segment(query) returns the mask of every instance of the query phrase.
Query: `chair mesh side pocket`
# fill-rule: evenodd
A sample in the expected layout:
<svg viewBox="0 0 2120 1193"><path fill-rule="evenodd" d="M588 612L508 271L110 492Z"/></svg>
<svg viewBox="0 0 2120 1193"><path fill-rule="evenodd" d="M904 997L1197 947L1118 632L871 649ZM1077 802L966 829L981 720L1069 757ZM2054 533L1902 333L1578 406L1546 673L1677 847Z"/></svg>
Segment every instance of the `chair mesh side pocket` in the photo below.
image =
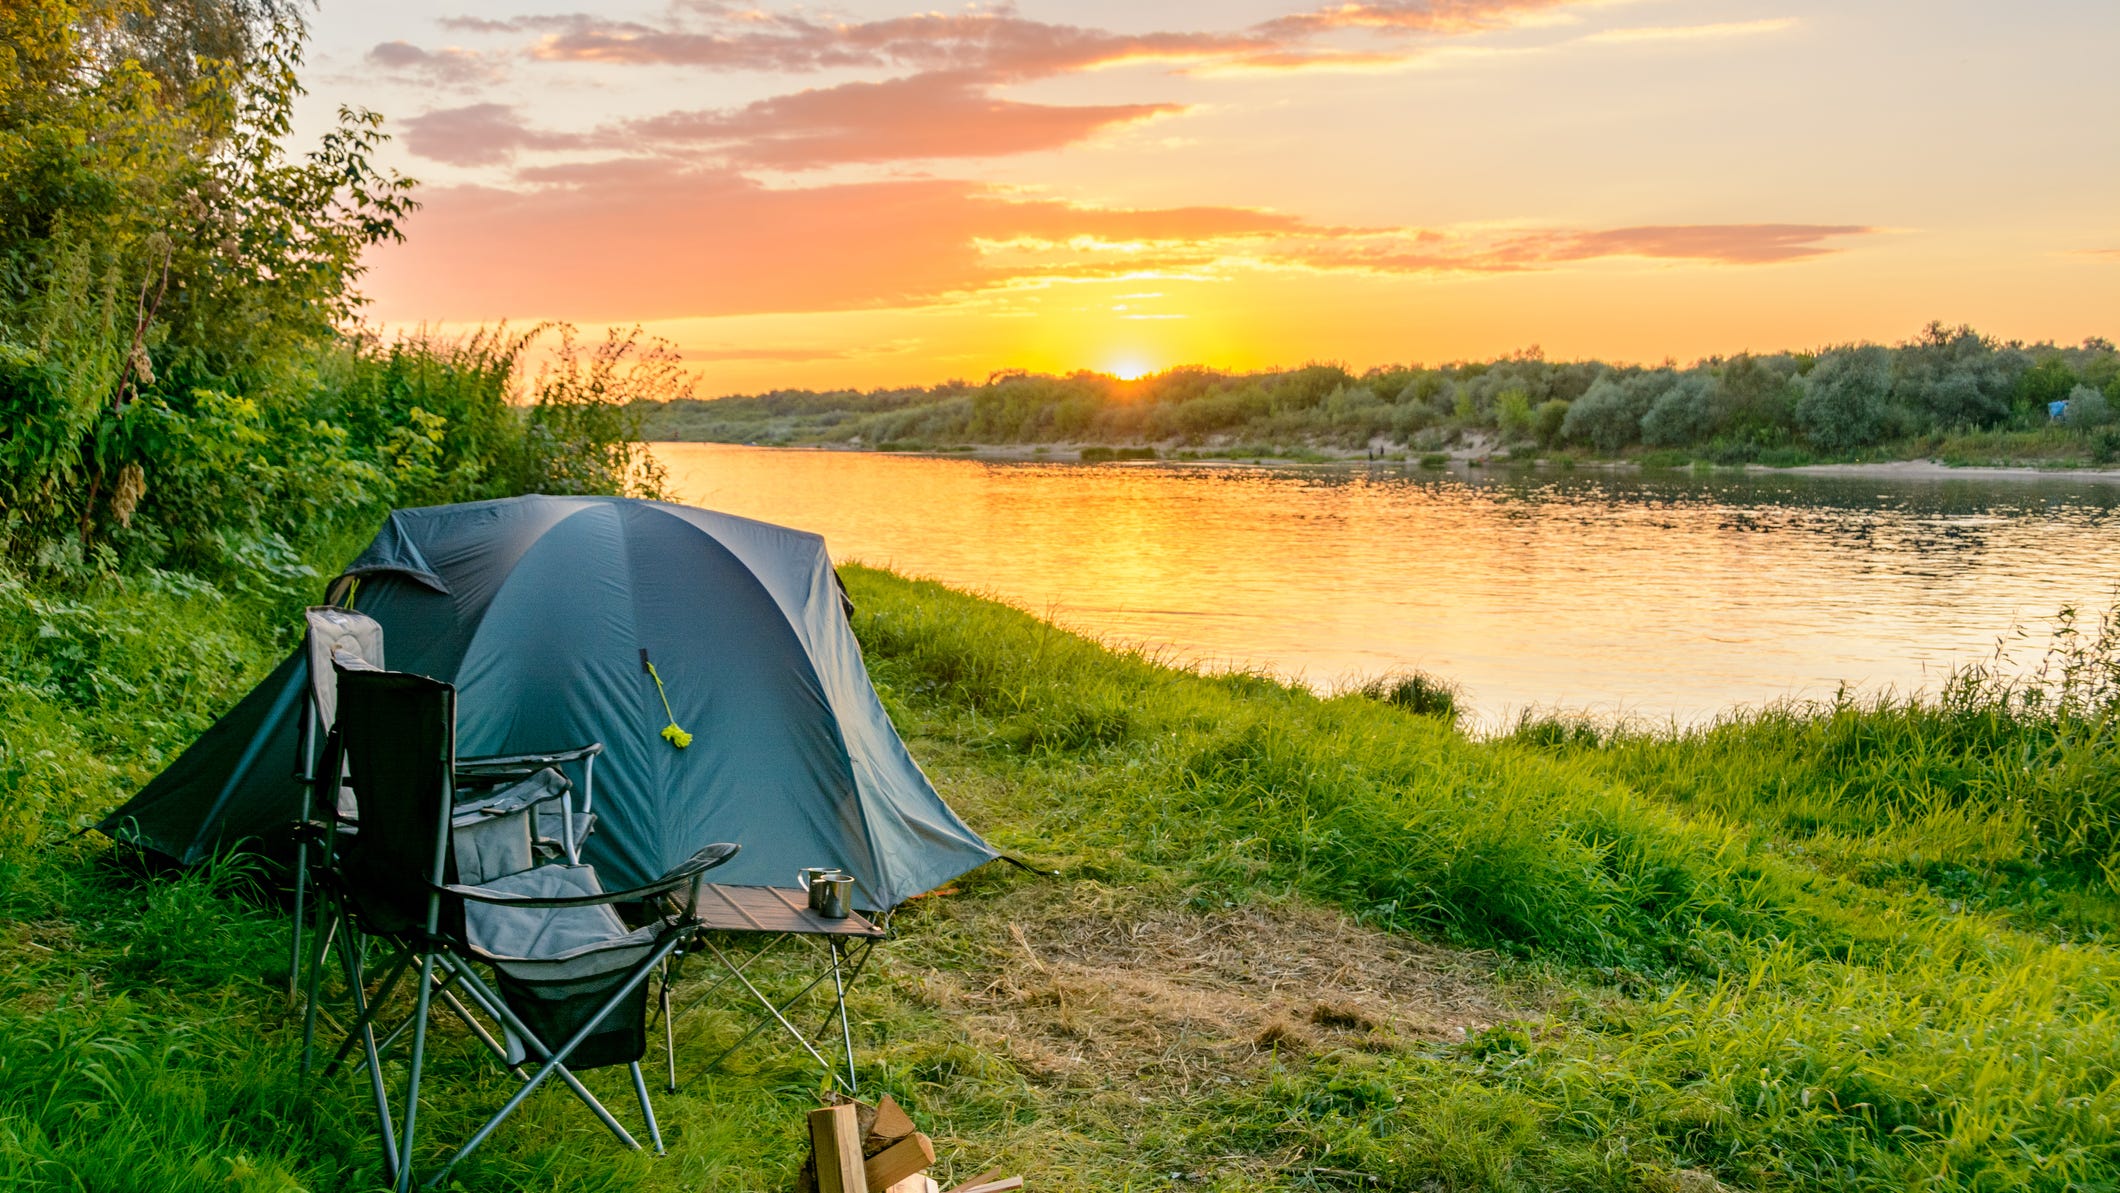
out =
<svg viewBox="0 0 2120 1193"><path fill-rule="evenodd" d="M572 981L546 982L520 980L502 966L496 974L499 992L509 1008L545 1043L556 1050L588 1022L595 1012L624 981L625 972ZM565 1061L569 1069L576 1070L632 1063L646 1055L646 1002L651 981L641 981ZM541 1064L548 1057L523 1040L530 1061Z"/></svg>

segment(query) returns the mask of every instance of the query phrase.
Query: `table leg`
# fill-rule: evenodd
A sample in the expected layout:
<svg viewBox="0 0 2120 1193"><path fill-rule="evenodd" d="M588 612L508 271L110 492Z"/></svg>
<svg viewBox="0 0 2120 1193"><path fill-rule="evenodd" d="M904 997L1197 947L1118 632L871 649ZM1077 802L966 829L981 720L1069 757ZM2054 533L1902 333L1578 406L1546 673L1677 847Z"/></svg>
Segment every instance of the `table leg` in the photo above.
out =
<svg viewBox="0 0 2120 1193"><path fill-rule="evenodd" d="M858 1085L849 1019L845 1001L846 987L841 971L841 960L842 950L840 941L836 937L831 939L832 969L835 991L835 997L847 1061L847 1087L850 1095L858 1095Z"/></svg>

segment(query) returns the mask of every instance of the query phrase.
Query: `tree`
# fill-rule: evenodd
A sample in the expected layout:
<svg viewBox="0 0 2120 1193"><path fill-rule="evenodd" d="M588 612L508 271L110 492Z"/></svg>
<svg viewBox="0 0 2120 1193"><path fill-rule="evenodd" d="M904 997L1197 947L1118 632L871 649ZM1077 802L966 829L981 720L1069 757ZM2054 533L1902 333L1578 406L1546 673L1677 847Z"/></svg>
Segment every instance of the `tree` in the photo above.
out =
<svg viewBox="0 0 2120 1193"><path fill-rule="evenodd" d="M2087 385L2077 385L2070 393L2062 421L2071 428L2089 429L2103 426L2112 421L2112 407L2102 392Z"/></svg>
<svg viewBox="0 0 2120 1193"><path fill-rule="evenodd" d="M227 403L203 408L201 394L244 394L268 436L280 433L286 402L301 395L300 362L328 343L357 308L362 250L398 236L398 222L411 210L410 181L371 164L384 135L374 114L342 108L339 125L305 156L290 158L285 149L305 32L295 5L284 0L11 0L0 7L0 503L10 511L9 539L19 546L70 531L85 544L157 506L163 453L180 434L227 423Z"/></svg>
<svg viewBox="0 0 2120 1193"><path fill-rule="evenodd" d="M1650 405L1641 422L1642 441L1651 447L1677 447L1705 440L1714 432L1716 419L1712 403L1716 386L1712 377L1698 373L1682 376Z"/></svg>
<svg viewBox="0 0 2120 1193"><path fill-rule="evenodd" d="M1593 383L1583 396L1569 405L1562 422L1561 435L1569 442L1587 442L1604 453L1615 453L1638 440L1641 430L1641 420L1652 400L1641 386L1625 383L1609 375Z"/></svg>
<svg viewBox="0 0 2120 1193"><path fill-rule="evenodd" d="M1823 354L1803 380L1803 392L1795 407L1796 422L1806 438L1822 450L1839 454L1877 443L1887 427L1887 400L1891 387L1891 354L1879 345L1864 345L1833 350Z"/></svg>

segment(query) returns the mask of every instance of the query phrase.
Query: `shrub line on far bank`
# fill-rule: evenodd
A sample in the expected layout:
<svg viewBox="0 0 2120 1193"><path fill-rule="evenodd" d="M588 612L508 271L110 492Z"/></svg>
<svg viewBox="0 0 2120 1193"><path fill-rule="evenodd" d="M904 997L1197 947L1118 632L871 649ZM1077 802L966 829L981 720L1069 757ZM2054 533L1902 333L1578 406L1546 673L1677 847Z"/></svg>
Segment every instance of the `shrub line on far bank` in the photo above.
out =
<svg viewBox="0 0 2120 1193"><path fill-rule="evenodd" d="M777 445L829 443L918 450L962 450L964 444L1021 445L1089 444L1101 450L1272 454L1375 451L1416 457L1456 446L1478 457L1506 449L1776 466L1851 460L1938 458L1957 463L2053 459L2109 464L2120 458L2120 354L2103 338L2072 347L1999 342L1968 329L1933 324L1913 339L1892 347L1870 344L1704 360L1686 369L1547 360L1535 350L1492 361L1372 368L1358 375L1335 364L1239 375L1186 366L1130 382L1086 371L1058 377L1002 371L978 386L957 380L926 388L828 392L790 391L644 406L650 437Z"/></svg>

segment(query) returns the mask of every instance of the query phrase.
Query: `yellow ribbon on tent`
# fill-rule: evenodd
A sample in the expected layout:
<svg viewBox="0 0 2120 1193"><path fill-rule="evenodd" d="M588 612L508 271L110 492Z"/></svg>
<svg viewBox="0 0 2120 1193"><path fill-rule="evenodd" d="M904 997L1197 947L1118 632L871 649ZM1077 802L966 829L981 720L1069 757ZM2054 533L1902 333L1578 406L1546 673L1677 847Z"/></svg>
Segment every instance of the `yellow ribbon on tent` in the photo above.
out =
<svg viewBox="0 0 2120 1193"><path fill-rule="evenodd" d="M654 666L643 651L643 663L657 687L658 692L670 721L662 730L660 736L671 743L676 749L685 749L693 741L693 735L681 728L676 722L662 681Z"/></svg>

